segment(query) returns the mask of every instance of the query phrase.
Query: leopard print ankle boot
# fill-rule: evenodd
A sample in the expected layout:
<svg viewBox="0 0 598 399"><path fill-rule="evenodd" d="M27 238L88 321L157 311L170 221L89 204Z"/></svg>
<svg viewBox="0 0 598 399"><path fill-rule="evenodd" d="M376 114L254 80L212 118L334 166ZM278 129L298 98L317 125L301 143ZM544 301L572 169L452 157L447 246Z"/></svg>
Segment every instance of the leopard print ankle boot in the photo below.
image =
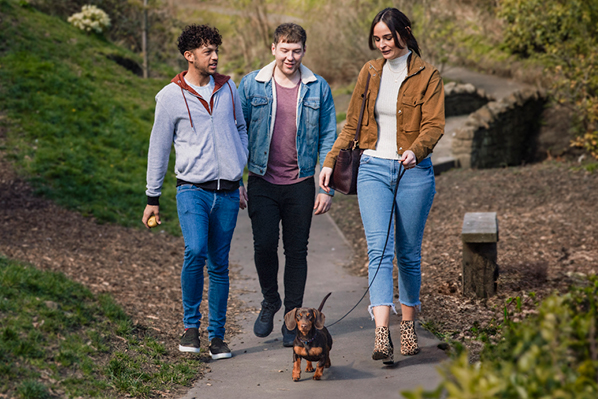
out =
<svg viewBox="0 0 598 399"><path fill-rule="evenodd" d="M394 364L394 350L392 340L390 336L390 332L388 327L383 326L381 327L376 327L375 334L375 343L374 350L372 356L373 360L383 360L383 364Z"/></svg>
<svg viewBox="0 0 598 399"><path fill-rule="evenodd" d="M415 322L411 320L412 321L401 321L400 325L401 339L401 347L400 351L402 355L414 355L419 353L420 349L418 345L417 335L415 329Z"/></svg>

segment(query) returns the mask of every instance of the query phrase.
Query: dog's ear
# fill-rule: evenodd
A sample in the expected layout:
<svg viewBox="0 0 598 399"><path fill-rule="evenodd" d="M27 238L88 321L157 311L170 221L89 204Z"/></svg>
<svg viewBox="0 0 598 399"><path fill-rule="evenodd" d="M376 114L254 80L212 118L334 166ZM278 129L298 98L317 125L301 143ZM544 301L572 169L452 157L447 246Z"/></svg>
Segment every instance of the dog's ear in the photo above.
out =
<svg viewBox="0 0 598 399"><path fill-rule="evenodd" d="M288 330L293 331L296 327L296 314L297 308L294 308L294 309L290 311L286 314L284 318L285 324Z"/></svg>
<svg viewBox="0 0 598 399"><path fill-rule="evenodd" d="M325 315L317 310L314 309L315 316L315 321L314 326L315 324L316 329L320 330L323 329L325 322Z"/></svg>

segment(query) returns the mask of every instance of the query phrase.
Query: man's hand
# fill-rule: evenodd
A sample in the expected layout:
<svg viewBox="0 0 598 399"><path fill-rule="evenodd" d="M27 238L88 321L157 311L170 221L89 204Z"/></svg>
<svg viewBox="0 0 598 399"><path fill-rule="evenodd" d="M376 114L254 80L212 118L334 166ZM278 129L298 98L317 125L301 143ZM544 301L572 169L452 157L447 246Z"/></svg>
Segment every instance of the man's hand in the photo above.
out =
<svg viewBox="0 0 598 399"><path fill-rule="evenodd" d="M239 208L243 210L244 209L247 207L248 197L247 192L244 186L240 186L239 189L239 198L240 196L239 203Z"/></svg>
<svg viewBox="0 0 598 399"><path fill-rule="evenodd" d="M149 218L153 215L155 216L157 224L160 226L161 222L159 214L159 206L151 205L146 205L146 207L143 213L142 222L145 226L145 227L149 229L150 228L147 223Z"/></svg>
<svg viewBox="0 0 598 399"><path fill-rule="evenodd" d="M319 177L319 185L322 189L328 193L330 192L330 189L329 184L333 169L329 167L323 167L321 170Z"/></svg>
<svg viewBox="0 0 598 399"><path fill-rule="evenodd" d="M332 196L322 193L321 193L317 195L314 207L315 213L315 215L319 215L325 213L330 209L332 201Z"/></svg>
<svg viewBox="0 0 598 399"><path fill-rule="evenodd" d="M411 169L415 167L416 165L416 157L413 151L409 150L406 150L402 155L400 161L403 165L405 169Z"/></svg>

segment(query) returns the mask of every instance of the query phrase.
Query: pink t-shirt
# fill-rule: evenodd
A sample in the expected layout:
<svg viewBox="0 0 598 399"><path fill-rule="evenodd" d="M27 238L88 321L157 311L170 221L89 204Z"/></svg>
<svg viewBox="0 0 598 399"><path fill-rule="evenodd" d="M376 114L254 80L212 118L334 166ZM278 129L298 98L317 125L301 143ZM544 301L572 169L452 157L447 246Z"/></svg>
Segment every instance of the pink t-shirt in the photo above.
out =
<svg viewBox="0 0 598 399"><path fill-rule="evenodd" d="M293 88L285 88L275 82L277 103L276 115L270 147L267 170L263 178L271 184L287 185L297 183L303 181L309 177L298 179L299 173L296 140L297 131L296 124L297 100L300 84L298 84Z"/></svg>

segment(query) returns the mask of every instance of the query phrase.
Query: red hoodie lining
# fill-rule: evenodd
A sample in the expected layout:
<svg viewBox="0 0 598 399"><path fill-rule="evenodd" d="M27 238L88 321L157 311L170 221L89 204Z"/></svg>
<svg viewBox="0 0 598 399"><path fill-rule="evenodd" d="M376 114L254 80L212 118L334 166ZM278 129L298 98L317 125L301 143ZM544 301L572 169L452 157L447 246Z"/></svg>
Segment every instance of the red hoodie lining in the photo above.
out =
<svg viewBox="0 0 598 399"><path fill-rule="evenodd" d="M188 112L191 125L193 128L193 124L188 103L184 94L183 89L188 91L195 96L199 100L210 115L212 115L213 103L213 96L211 96L209 105L192 87L188 85L184 78L188 71L183 71L173 78L171 82L176 84L180 87ZM236 118L236 113L234 99L232 95L232 89L229 82L230 77L216 73L212 76L214 77L215 85L213 92L214 93L220 89L224 84L224 83L228 83L231 93L231 97L233 108L235 123L237 123Z"/></svg>

